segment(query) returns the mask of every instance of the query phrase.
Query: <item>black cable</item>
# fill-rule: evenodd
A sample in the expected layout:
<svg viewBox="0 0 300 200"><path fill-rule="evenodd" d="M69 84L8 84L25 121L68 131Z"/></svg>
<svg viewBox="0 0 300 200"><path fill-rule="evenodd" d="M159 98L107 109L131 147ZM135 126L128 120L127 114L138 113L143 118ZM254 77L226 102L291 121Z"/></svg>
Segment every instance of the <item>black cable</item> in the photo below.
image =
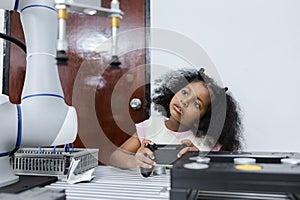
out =
<svg viewBox="0 0 300 200"><path fill-rule="evenodd" d="M26 45L20 41L15 38L14 38L3 33L0 33L0 38L7 40L17 45L18 46L26 53Z"/></svg>

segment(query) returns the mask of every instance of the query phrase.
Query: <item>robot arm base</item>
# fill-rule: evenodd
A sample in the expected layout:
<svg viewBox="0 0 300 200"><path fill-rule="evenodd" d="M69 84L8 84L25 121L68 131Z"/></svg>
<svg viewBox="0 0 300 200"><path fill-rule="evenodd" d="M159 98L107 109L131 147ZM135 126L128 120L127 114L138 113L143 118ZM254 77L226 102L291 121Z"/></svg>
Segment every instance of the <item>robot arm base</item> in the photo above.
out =
<svg viewBox="0 0 300 200"><path fill-rule="evenodd" d="M15 175L14 174L13 170L10 165L9 158L8 156L4 157L1 157L0 160L0 168L2 172L6 172L4 173L0 173L0 188L17 182L19 181L19 177Z"/></svg>
<svg viewBox="0 0 300 200"><path fill-rule="evenodd" d="M68 144L66 143L74 142L76 138L77 134L77 115L76 111L74 107L69 107L68 111L63 124L57 136L54 141L51 145L52 146L63 144ZM69 134L66 134L67 133Z"/></svg>

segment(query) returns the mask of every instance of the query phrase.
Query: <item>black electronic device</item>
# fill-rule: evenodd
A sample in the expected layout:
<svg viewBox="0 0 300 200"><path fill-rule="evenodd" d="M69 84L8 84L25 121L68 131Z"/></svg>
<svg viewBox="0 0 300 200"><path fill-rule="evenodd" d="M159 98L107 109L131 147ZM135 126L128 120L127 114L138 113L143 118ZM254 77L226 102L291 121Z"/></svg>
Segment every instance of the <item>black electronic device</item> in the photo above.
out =
<svg viewBox="0 0 300 200"><path fill-rule="evenodd" d="M188 146L184 144L157 144L153 143L155 144L147 144L146 147L150 149L154 154L155 159L154 160L157 164L158 165L170 166L178 159L177 155L180 151L182 149ZM153 168L153 167L148 169L144 168L141 168L141 174L145 177L147 177L151 175ZM148 154L145 154L145 156L150 158Z"/></svg>
<svg viewBox="0 0 300 200"><path fill-rule="evenodd" d="M240 192L249 192L287 194L294 197L290 199L298 199L300 192L300 154L292 152L189 152L180 159L175 162L171 170L171 185L170 200L176 200L193 199L192 195L196 194L200 191Z"/></svg>
<svg viewBox="0 0 300 200"><path fill-rule="evenodd" d="M19 177L19 181L13 184L3 187L0 188L0 193L20 193L30 189L32 189L36 187L42 187L48 185L57 181L59 179L55 176L34 176L24 175L20 175Z"/></svg>

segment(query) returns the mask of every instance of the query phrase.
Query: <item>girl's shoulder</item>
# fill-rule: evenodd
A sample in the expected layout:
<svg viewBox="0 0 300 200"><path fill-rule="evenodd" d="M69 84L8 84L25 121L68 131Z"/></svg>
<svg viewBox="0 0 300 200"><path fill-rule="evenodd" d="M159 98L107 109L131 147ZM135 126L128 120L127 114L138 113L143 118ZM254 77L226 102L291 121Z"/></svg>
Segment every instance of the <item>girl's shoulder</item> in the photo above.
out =
<svg viewBox="0 0 300 200"><path fill-rule="evenodd" d="M148 119L136 124L136 127L141 128L146 128L150 127L153 128L157 127L161 128L164 124L165 120L165 117L160 115L154 115L152 116Z"/></svg>
<svg viewBox="0 0 300 200"><path fill-rule="evenodd" d="M151 140L161 133L164 128L164 122L165 120L163 116L151 116L150 118L140 123L136 124L136 128L137 134L141 142L146 138L151 139Z"/></svg>

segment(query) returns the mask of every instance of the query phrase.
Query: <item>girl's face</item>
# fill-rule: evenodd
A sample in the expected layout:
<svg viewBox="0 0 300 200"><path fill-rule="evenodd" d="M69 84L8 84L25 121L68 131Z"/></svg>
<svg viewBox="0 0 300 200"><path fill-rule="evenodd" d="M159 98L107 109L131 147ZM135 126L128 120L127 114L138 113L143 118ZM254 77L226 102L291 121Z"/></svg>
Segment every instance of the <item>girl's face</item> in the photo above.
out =
<svg viewBox="0 0 300 200"><path fill-rule="evenodd" d="M211 102L209 92L204 82L192 82L177 92L172 99L170 103L170 120L178 124L180 130L190 129L192 127L197 127L201 118L204 116L209 107Z"/></svg>

